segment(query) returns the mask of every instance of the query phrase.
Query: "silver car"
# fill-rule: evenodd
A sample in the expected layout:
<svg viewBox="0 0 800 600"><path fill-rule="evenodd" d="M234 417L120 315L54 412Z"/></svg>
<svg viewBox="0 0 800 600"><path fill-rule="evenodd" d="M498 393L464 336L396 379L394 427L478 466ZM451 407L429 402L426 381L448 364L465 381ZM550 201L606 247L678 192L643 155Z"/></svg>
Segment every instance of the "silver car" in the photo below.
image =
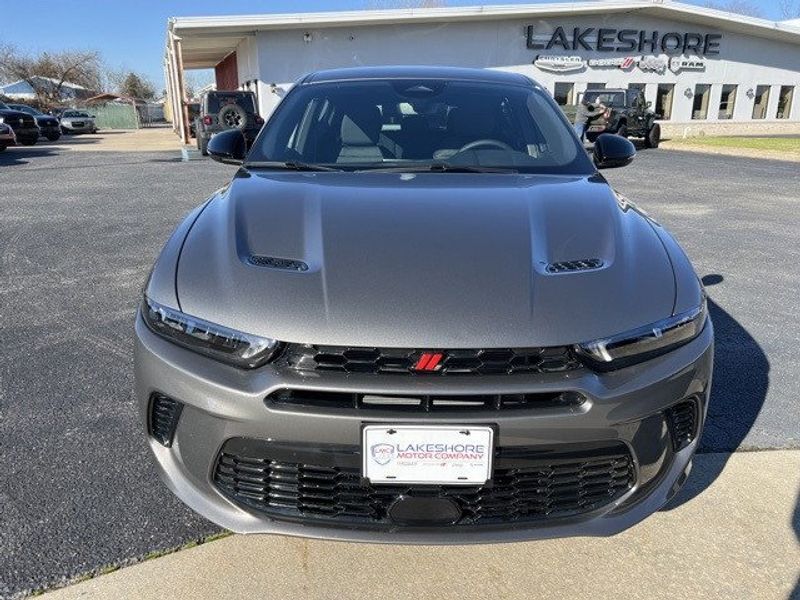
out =
<svg viewBox="0 0 800 600"><path fill-rule="evenodd" d="M95 133L97 129L95 120L95 116L83 111L73 110L65 110L60 117L60 125L62 133L66 134L70 133L74 134L79 133Z"/></svg>
<svg viewBox="0 0 800 600"><path fill-rule="evenodd" d="M320 72L300 79L277 108L248 153L241 131L221 132L211 139L207 151L218 161L240 165L231 182L188 215L167 242L153 268L136 321L135 383L145 433L163 481L180 499L205 517L231 530L398 543L468 543L579 535L610 535L630 527L665 504L685 482L705 418L712 372L713 336L704 291L687 258L669 233L611 187L596 169L627 165L636 152L628 140L611 134L598 137L592 162L547 90L521 75L491 71L427 67L373 67Z"/></svg>

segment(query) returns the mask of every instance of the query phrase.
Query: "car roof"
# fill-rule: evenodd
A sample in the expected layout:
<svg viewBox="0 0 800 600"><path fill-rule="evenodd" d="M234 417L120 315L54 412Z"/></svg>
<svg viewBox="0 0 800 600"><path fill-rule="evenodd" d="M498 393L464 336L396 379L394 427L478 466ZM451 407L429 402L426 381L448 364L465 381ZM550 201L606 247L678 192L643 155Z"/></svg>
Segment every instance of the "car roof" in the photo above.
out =
<svg viewBox="0 0 800 600"><path fill-rule="evenodd" d="M370 67L353 67L323 70L312 73L301 79L300 83L305 84L325 82L379 79L434 79L474 81L509 84L514 85L533 86L534 82L530 78L517 73L486 69L436 66L372 66Z"/></svg>

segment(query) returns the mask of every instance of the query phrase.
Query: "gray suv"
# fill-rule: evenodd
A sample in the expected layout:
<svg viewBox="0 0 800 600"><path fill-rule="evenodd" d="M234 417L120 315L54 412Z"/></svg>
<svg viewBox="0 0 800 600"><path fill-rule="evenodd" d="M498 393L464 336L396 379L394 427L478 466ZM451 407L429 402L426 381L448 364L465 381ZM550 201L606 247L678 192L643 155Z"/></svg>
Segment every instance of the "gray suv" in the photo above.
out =
<svg viewBox="0 0 800 600"><path fill-rule="evenodd" d="M229 530L396 543L460 543L519 540L569 535L610 535L631 526L663 506L685 482L705 419L713 361L713 334L704 291L687 258L671 235L607 183L598 170L628 164L636 153L630 141L612 134L598 136L591 160L547 90L522 75L492 71L428 67L374 67L319 72L301 79L281 102L249 151L242 131L223 131L209 140L208 153L217 160L239 166L231 182L190 213L166 243L147 282L135 326L135 379L142 426L162 479L175 494L199 513Z"/></svg>

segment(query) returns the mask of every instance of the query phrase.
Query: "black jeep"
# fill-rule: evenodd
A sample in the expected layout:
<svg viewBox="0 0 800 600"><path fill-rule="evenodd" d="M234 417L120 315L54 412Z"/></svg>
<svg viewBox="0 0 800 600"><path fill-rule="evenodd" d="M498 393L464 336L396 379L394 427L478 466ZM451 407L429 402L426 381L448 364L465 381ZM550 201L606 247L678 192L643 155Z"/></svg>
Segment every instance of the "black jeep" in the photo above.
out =
<svg viewBox="0 0 800 600"><path fill-rule="evenodd" d="M248 148L252 143L263 125L264 120L259 116L253 91L211 91L202 95L198 115L194 121L197 146L203 155L207 155L207 147L209 139L216 133L231 129L240 129L244 135Z"/></svg>
<svg viewBox="0 0 800 600"><path fill-rule="evenodd" d="M584 97L590 105L601 104L605 105L607 109L604 114L590 119L587 125L586 134L587 139L592 143L601 133L614 133L623 137L634 137L643 138L646 147L651 148L659 147L661 133L659 124L654 121L659 117L650 109L651 103L645 100L644 93L638 89L589 89L584 93Z"/></svg>

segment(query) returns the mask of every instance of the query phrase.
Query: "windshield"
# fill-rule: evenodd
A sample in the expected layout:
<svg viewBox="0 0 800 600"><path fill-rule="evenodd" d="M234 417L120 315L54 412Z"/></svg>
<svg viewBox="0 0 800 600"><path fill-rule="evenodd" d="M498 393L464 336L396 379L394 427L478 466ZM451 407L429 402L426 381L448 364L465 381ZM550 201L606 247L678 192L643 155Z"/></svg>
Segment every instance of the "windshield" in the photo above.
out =
<svg viewBox="0 0 800 600"><path fill-rule="evenodd" d="M32 115L37 116L44 114L33 108L26 105L9 105L10 108Z"/></svg>
<svg viewBox="0 0 800 600"><path fill-rule="evenodd" d="M63 117L72 118L72 117L79 118L89 118L89 115L87 113L78 111L64 111L62 115Z"/></svg>
<svg viewBox="0 0 800 600"><path fill-rule="evenodd" d="M404 80L339 81L301 85L291 91L276 110L248 156L248 163L302 163L351 170L434 166L443 164L470 167L511 169L522 172L586 174L594 172L591 164L568 124L545 92L528 86L449 80Z"/></svg>
<svg viewBox="0 0 800 600"><path fill-rule="evenodd" d="M591 104L596 104L600 103L606 106L615 107L624 107L625 103L625 95L623 91L611 92L599 90L597 91L587 91L584 96L584 99Z"/></svg>

